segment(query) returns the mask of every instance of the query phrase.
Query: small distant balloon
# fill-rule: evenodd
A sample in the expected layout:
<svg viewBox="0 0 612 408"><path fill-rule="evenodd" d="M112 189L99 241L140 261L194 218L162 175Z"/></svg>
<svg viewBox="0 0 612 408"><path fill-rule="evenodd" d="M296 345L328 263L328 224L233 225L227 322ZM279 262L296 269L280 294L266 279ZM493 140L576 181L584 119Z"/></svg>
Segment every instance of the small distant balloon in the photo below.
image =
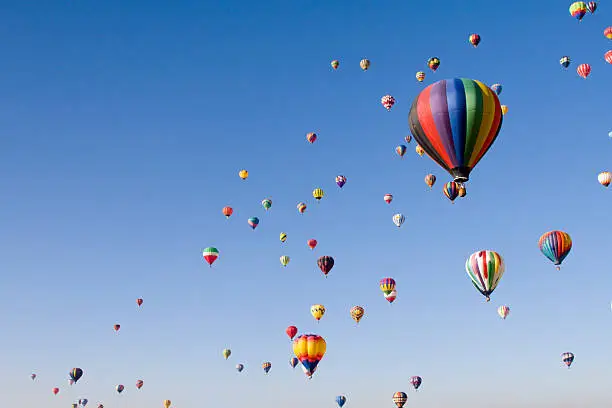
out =
<svg viewBox="0 0 612 408"><path fill-rule="evenodd" d="M242 180L246 180L248 178L249 174L250 173L246 170L244 169L239 171L239 176Z"/></svg>
<svg viewBox="0 0 612 408"><path fill-rule="evenodd" d="M337 70L340 64L338 60L334 60L332 61L331 62L331 67L335 70Z"/></svg>

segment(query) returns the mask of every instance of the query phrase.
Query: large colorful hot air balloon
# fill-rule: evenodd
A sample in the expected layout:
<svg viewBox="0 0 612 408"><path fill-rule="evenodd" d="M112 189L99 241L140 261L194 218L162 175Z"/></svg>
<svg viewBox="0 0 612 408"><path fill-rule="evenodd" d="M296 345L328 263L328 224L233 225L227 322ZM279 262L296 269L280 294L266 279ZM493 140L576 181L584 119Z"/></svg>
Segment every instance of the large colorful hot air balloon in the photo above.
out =
<svg viewBox="0 0 612 408"><path fill-rule="evenodd" d="M309 239L307 242L308 247L312 250L317 246L318 242L317 240L313 239Z"/></svg>
<svg viewBox="0 0 612 408"><path fill-rule="evenodd" d="M322 336L311 334L306 334L298 336L293 342L293 351L295 355L302 364L303 370L307 377L310 379L315 372L319 363L323 357L326 351L326 343Z"/></svg>
<svg viewBox="0 0 612 408"><path fill-rule="evenodd" d="M409 112L409 121L411 132L419 144L431 158L452 175L457 182L468 181L470 173L492 145L499 133L502 123L501 105L496 94L480 81L462 78L456 78L436 82L423 90L415 99Z"/></svg>
<svg viewBox="0 0 612 408"><path fill-rule="evenodd" d="M570 57L568 56L563 56L560 60L560 65L565 68L566 68L570 65L571 61Z"/></svg>
<svg viewBox="0 0 612 408"><path fill-rule="evenodd" d="M249 172L247 170L243 169L239 171L239 176L242 180L246 180L248 178L249 174Z"/></svg>
<svg viewBox="0 0 612 408"><path fill-rule="evenodd" d="M362 70L367 71L369 69L370 65L370 61L367 59L362 59L360 62L360 66Z"/></svg>
<svg viewBox="0 0 612 408"><path fill-rule="evenodd" d="M427 174L429 175L426 175L424 180L428 187L432 188L436 181L436 176L432 174Z"/></svg>
<svg viewBox="0 0 612 408"><path fill-rule="evenodd" d="M609 39L612 40L612 26L605 28L604 31L604 36Z"/></svg>
<svg viewBox="0 0 612 408"><path fill-rule="evenodd" d="M364 315L365 311L363 307L359 306L353 306L350 311L351 318L358 324Z"/></svg>
<svg viewBox="0 0 612 408"><path fill-rule="evenodd" d="M577 74L581 77L585 79L590 75L591 71L591 66L588 64L580 64L577 68Z"/></svg>
<svg viewBox="0 0 612 408"><path fill-rule="evenodd" d="M233 213L233 208L228 206L227 206L223 208L222 212L224 216L228 219Z"/></svg>
<svg viewBox="0 0 612 408"><path fill-rule="evenodd" d="M291 340L295 337L298 331L298 328L295 326L288 326L285 332Z"/></svg>
<svg viewBox="0 0 612 408"><path fill-rule="evenodd" d="M324 196L324 192L323 190L319 188L315 188L312 193L313 197L317 200L317 202L321 200Z"/></svg>
<svg viewBox="0 0 612 408"><path fill-rule="evenodd" d="M395 103L396 102L394 97L390 95L386 95L381 98L381 103L386 110L388 111L392 108Z"/></svg>
<svg viewBox="0 0 612 408"><path fill-rule="evenodd" d="M413 376L410 378L410 382L417 391L420 386L421 386L422 382L422 378L419 376Z"/></svg>
<svg viewBox="0 0 612 408"><path fill-rule="evenodd" d="M208 247L203 250L203 256L204 260L208 263L211 268L212 264L216 261L219 256L219 252L217 248L213 247Z"/></svg>
<svg viewBox="0 0 612 408"><path fill-rule="evenodd" d="M428 60L427 64L430 69L435 72L438 68L440 65L440 59L436 57L432 57Z"/></svg>
<svg viewBox="0 0 612 408"><path fill-rule="evenodd" d="M335 181L338 186L338 187L342 188L346 183L347 179L346 177L342 175L338 175L337 177L336 175Z"/></svg>
<svg viewBox="0 0 612 408"><path fill-rule="evenodd" d="M387 277L380 280L379 285L380 288L384 295L389 295L396 287L396 283L394 279L392 278Z"/></svg>
<svg viewBox="0 0 612 408"><path fill-rule="evenodd" d="M317 305L312 305L310 310L313 317L318 321L322 318L326 311L325 307L324 306L320 304L315 304Z"/></svg>
<svg viewBox="0 0 612 408"><path fill-rule="evenodd" d="M69 375L71 380L75 383L77 383L80 378L81 378L83 374L83 370L80 368L74 368L70 371Z"/></svg>
<svg viewBox="0 0 612 408"><path fill-rule="evenodd" d="M508 306L502 305L503 306L499 306L498 311L499 316L503 319L506 319L510 312L510 308Z"/></svg>
<svg viewBox="0 0 612 408"><path fill-rule="evenodd" d="M226 348L222 352L223 357L227 360L231 354L231 350Z"/></svg>
<svg viewBox="0 0 612 408"><path fill-rule="evenodd" d="M598 182L605 187L608 187L612 181L612 173L611 173L607 171L603 171L605 172L601 172L598 176Z"/></svg>
<svg viewBox="0 0 612 408"><path fill-rule="evenodd" d="M337 70L339 66L339 62L338 60L335 60L331 61L331 67L335 70Z"/></svg>
<svg viewBox="0 0 612 408"><path fill-rule="evenodd" d="M312 144L313 143L317 140L317 134L313 132L310 132L306 134L306 138L308 142Z"/></svg>
<svg viewBox="0 0 612 408"><path fill-rule="evenodd" d="M490 295L493 293L505 271L505 266L502 257L496 252L488 250L482 250L474 253L467 259L465 266L467 273L477 290L486 297L487 302L490 301Z"/></svg>
<svg viewBox="0 0 612 408"><path fill-rule="evenodd" d="M557 266L556 268L558 271L563 261L569 253L572 247L572 241L570 235L565 232L555 230L544 233L539 239L538 245L541 252L551 261Z"/></svg>
<svg viewBox="0 0 612 408"><path fill-rule="evenodd" d="M250 227L254 230L258 226L259 222L259 219L256 217L252 217L248 219L248 223Z"/></svg>
<svg viewBox="0 0 612 408"><path fill-rule="evenodd" d="M481 38L479 34L471 34L469 37L469 42L476 48L479 44L481 42Z"/></svg>
<svg viewBox="0 0 612 408"><path fill-rule="evenodd" d="M344 395L340 395L336 397L336 402L339 408L342 408L346 402L346 398Z"/></svg>
<svg viewBox="0 0 612 408"><path fill-rule="evenodd" d="M579 20L578 21L582 20L582 19L587 12L587 7L586 3L582 1L580 1L572 3L569 9L570 15L575 18Z"/></svg>
<svg viewBox="0 0 612 408"><path fill-rule="evenodd" d="M457 198L458 194L459 184L453 181L446 183L443 188L443 192L446 197L454 204L454 200Z"/></svg>
<svg viewBox="0 0 612 408"><path fill-rule="evenodd" d="M261 364L264 371L265 375L266 374L270 371L271 367L272 366L270 362L265 362Z"/></svg>
<svg viewBox="0 0 612 408"><path fill-rule="evenodd" d="M290 261L290 257L285 255L284 255L280 257L280 262L283 267L286 267Z"/></svg>
<svg viewBox="0 0 612 408"><path fill-rule="evenodd" d="M405 154L407 150L407 147L404 145L398 145L395 149L396 153L401 157L403 157Z"/></svg>
<svg viewBox="0 0 612 408"><path fill-rule="evenodd" d="M569 369L574 360L574 354L570 352L566 352L561 355L562 359L562 361Z"/></svg>
<svg viewBox="0 0 612 408"><path fill-rule="evenodd" d="M402 408L405 404L407 401L407 394L403 392L395 392L393 396L393 402L396 404L397 408Z"/></svg>
<svg viewBox="0 0 612 408"><path fill-rule="evenodd" d="M392 220L395 225L399 228L405 221L405 217L403 214L399 213L394 215L393 214Z"/></svg>
<svg viewBox="0 0 612 408"><path fill-rule="evenodd" d="M426 73L422 71L418 71L415 75L416 78L418 82L423 82L426 77Z"/></svg>
<svg viewBox="0 0 612 408"><path fill-rule="evenodd" d="M327 276L334 266L335 262L332 256L321 256L317 261L318 266L325 276Z"/></svg>

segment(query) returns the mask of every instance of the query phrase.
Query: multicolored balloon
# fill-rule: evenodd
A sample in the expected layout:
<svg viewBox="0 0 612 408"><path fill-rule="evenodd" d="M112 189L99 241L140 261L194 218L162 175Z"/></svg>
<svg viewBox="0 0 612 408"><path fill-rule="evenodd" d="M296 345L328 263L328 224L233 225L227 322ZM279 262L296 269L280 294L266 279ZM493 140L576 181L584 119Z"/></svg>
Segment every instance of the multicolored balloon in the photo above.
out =
<svg viewBox="0 0 612 408"><path fill-rule="evenodd" d="M295 357L294 357L290 359L290 365L293 369L294 368L299 364L299 360Z"/></svg>
<svg viewBox="0 0 612 408"><path fill-rule="evenodd" d="M405 217L403 214L399 213L394 215L393 214L392 220L395 225L399 228L405 221Z"/></svg>
<svg viewBox="0 0 612 408"><path fill-rule="evenodd" d="M123 386L125 385L120 384L116 386L116 390L119 394L123 392L125 387Z"/></svg>
<svg viewBox="0 0 612 408"><path fill-rule="evenodd" d="M226 348L222 352L223 357L227 360L231 354L231 350Z"/></svg>
<svg viewBox="0 0 612 408"><path fill-rule="evenodd" d="M335 60L331 61L331 67L335 70L337 70L339 66L340 65L338 60Z"/></svg>
<svg viewBox="0 0 612 408"><path fill-rule="evenodd" d="M384 197L384 201L388 204L390 204L393 199L393 195L389 194L385 194Z"/></svg>
<svg viewBox="0 0 612 408"><path fill-rule="evenodd" d="M410 378L410 382L416 390L418 390L422 383L422 378L419 376L413 376Z"/></svg>
<svg viewBox="0 0 612 408"><path fill-rule="evenodd" d="M338 186L338 187L342 188L346 183L347 182L347 178L346 177L342 175L338 175L337 177L336 175L335 181Z"/></svg>
<svg viewBox="0 0 612 408"><path fill-rule="evenodd" d="M317 369L319 363L325 354L326 350L326 343L323 337L315 334L306 334L298 336L293 342L293 351L295 355L302 364L303 370L307 377L310 379Z"/></svg>
<svg viewBox="0 0 612 408"><path fill-rule="evenodd" d="M363 307L359 306L353 306L350 311L351 318L359 325L359 321L363 318L365 311Z"/></svg>
<svg viewBox="0 0 612 408"><path fill-rule="evenodd" d="M267 198L263 200L262 201L262 205L263 207L266 211L270 209L272 205L272 200L268 198Z"/></svg>
<svg viewBox="0 0 612 408"><path fill-rule="evenodd" d="M479 34L471 34L469 37L469 42L476 48L479 44L481 42L481 38Z"/></svg>
<svg viewBox="0 0 612 408"><path fill-rule="evenodd" d="M611 173L607 171L603 171L605 172L601 172L598 176L598 182L605 187L608 187L612 181L612 173Z"/></svg>
<svg viewBox="0 0 612 408"><path fill-rule="evenodd" d="M256 217L252 217L248 219L248 223L250 227L254 230L255 230L259 223L259 219Z"/></svg>
<svg viewBox="0 0 612 408"><path fill-rule="evenodd" d="M313 132L310 132L306 134L306 138L309 143L313 144L317 139L317 134Z"/></svg>
<svg viewBox="0 0 612 408"><path fill-rule="evenodd" d="M137 389L141 389L144 384L144 381L142 380L137 380L136 385Z"/></svg>
<svg viewBox="0 0 612 408"><path fill-rule="evenodd" d="M503 319L505 320L507 316L508 316L510 312L510 308L508 306L502 305L503 306L499 306L498 311L499 316Z"/></svg>
<svg viewBox="0 0 612 408"><path fill-rule="evenodd" d="M450 200L452 204L454 204L454 200L458 197L459 184L453 181L450 182L446 183L443 188L443 192L446 197Z"/></svg>
<svg viewBox="0 0 612 408"><path fill-rule="evenodd" d="M572 246L572 241L570 235L562 231L555 230L544 233L539 239L538 245L541 252L551 261L556 265L556 269L560 271L560 266L571 250Z"/></svg>
<svg viewBox="0 0 612 408"><path fill-rule="evenodd" d="M503 88L501 84L496 83L496 84L491 85L490 89L491 88L497 95L500 95L502 91Z"/></svg>
<svg viewBox="0 0 612 408"><path fill-rule="evenodd" d="M244 365L239 363L239 364L236 365L236 369L239 373L243 371L244 367Z"/></svg>
<svg viewBox="0 0 612 408"><path fill-rule="evenodd" d="M432 188L436 181L436 176L432 174L427 174L429 175L426 175L424 180L427 186L431 188Z"/></svg>
<svg viewBox="0 0 612 408"><path fill-rule="evenodd" d="M384 295L385 299L390 303L392 304L396 299L397 297L397 292L396 290L392 290L388 295Z"/></svg>
<svg viewBox="0 0 612 408"><path fill-rule="evenodd" d="M317 305L312 305L310 310L313 317L318 321L323 317L326 311L325 307L324 306L320 304L315 304Z"/></svg>
<svg viewBox="0 0 612 408"><path fill-rule="evenodd" d="M119 324L115 324L113 327L114 331L117 332L120 330L121 325Z"/></svg>
<svg viewBox="0 0 612 408"><path fill-rule="evenodd" d="M271 366L272 366L270 362L265 362L261 364L265 374L268 374L269 370L270 372Z"/></svg>
<svg viewBox="0 0 612 408"><path fill-rule="evenodd" d="M403 392L395 392L393 396L393 401L397 407L398 408L402 408L405 404L407 401L407 394Z"/></svg>
<svg viewBox="0 0 612 408"><path fill-rule="evenodd" d="M418 155L422 157L424 155L425 151L421 146L417 144L415 147L415 151Z"/></svg>
<svg viewBox="0 0 612 408"><path fill-rule="evenodd" d="M285 255L284 255L280 257L280 262L283 267L286 267L290 261L290 257Z"/></svg>
<svg viewBox="0 0 612 408"><path fill-rule="evenodd" d="M284 243L285 241L286 243L287 238L287 234L283 232L281 232L279 236L280 241Z"/></svg>
<svg viewBox="0 0 612 408"><path fill-rule="evenodd" d="M452 175L457 182L467 182L472 170L490 148L498 135L502 124L502 116L501 105L497 96L492 90L479 81L462 78L456 78L436 82L423 90L415 99L409 112L409 121L411 132L419 144L431 158Z"/></svg>
<svg viewBox="0 0 612 408"><path fill-rule="evenodd" d="M466 196L466 189L464 185L460 183L458 191L458 196L462 198Z"/></svg>
<svg viewBox="0 0 612 408"><path fill-rule="evenodd" d="M493 293L505 271L505 265L501 255L494 251L486 250L482 250L474 253L467 259L465 266L466 271L472 282L476 288L482 295L486 297L486 302L490 301L490 295Z"/></svg>
<svg viewBox="0 0 612 408"><path fill-rule="evenodd" d="M436 57L432 57L428 60L427 64L430 69L435 72L439 67L440 65L440 59Z"/></svg>
<svg viewBox="0 0 612 408"><path fill-rule="evenodd" d="M381 98L381 103L386 110L389 111L390 111L393 106L396 102L395 98L393 96L389 95L386 95Z"/></svg>
<svg viewBox="0 0 612 408"><path fill-rule="evenodd" d="M360 66L362 70L367 71L369 68L371 63L370 62L368 59L362 59L360 62Z"/></svg>
<svg viewBox="0 0 612 408"><path fill-rule="evenodd" d="M320 201L324 196L324 192L323 190L319 188L315 188L312 193L313 197L318 201Z"/></svg>
<svg viewBox="0 0 612 408"><path fill-rule="evenodd" d="M407 147L404 145L398 145L395 149L396 153L401 157L403 157L405 154L407 150Z"/></svg>
<svg viewBox="0 0 612 408"><path fill-rule="evenodd" d="M612 40L612 26L605 28L604 30L604 36L609 39Z"/></svg>
<svg viewBox="0 0 612 408"><path fill-rule="evenodd" d="M297 204L297 208L299 212L299 213L303 214L306 210L307 206L305 203L301 202Z"/></svg>
<svg viewBox="0 0 612 408"><path fill-rule="evenodd" d="M598 4L597 6L597 2L593 1L591 1L587 3L587 9L592 15L596 11Z"/></svg>
<svg viewBox="0 0 612 408"><path fill-rule="evenodd" d="M582 20L582 19L587 12L587 7L586 3L582 1L580 1L572 3L569 9L570 15L575 18L579 20L578 21Z"/></svg>
<svg viewBox="0 0 612 408"><path fill-rule="evenodd" d="M411 143L412 137L411 135L408 135L404 137L404 139L407 144Z"/></svg>
<svg viewBox="0 0 612 408"><path fill-rule="evenodd" d="M208 247L203 250L203 256L204 260L208 263L211 268L212 264L217 260L219 256L219 252L217 248L213 247Z"/></svg>
<svg viewBox="0 0 612 408"><path fill-rule="evenodd" d="M566 68L570 65L571 61L569 56L563 56L560 60L560 65L564 68Z"/></svg>
<svg viewBox="0 0 612 408"><path fill-rule="evenodd" d="M415 75L416 78L418 82L423 82L426 77L426 73L422 71L418 71Z"/></svg>
<svg viewBox="0 0 612 408"><path fill-rule="evenodd" d="M562 353L561 357L562 359L562 361L569 369L572 364L574 360L574 354L570 352L564 352L566 353Z"/></svg>
<svg viewBox="0 0 612 408"><path fill-rule="evenodd" d="M71 380L76 384L83 374L83 370L80 368L74 368L70 371L69 375Z"/></svg>
<svg viewBox="0 0 612 408"><path fill-rule="evenodd" d="M395 290L396 286L396 281L392 278L387 277L380 280L379 285L379 286L381 290L385 296L390 294L391 292Z"/></svg>

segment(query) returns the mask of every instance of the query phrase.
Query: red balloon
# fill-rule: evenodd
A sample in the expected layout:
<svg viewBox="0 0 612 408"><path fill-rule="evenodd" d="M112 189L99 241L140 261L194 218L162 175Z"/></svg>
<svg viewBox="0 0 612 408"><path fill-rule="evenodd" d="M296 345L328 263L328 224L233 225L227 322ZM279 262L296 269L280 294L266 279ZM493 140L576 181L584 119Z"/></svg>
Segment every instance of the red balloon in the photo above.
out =
<svg viewBox="0 0 612 408"><path fill-rule="evenodd" d="M229 218L233 213L233 208L228 206L225 206L222 211L224 216L226 216L226 218Z"/></svg>
<svg viewBox="0 0 612 408"><path fill-rule="evenodd" d="M142 298L138 298L136 301L137 305L140 306L143 304L143 300Z"/></svg>
<svg viewBox="0 0 612 408"><path fill-rule="evenodd" d="M286 334L288 335L290 339L294 339L292 338L295 337L298 331L297 327L295 326L288 326L286 330Z"/></svg>
<svg viewBox="0 0 612 408"><path fill-rule="evenodd" d="M119 324L115 324L114 326L114 330L116 331L120 331L119 330L121 326Z"/></svg>
<svg viewBox="0 0 612 408"><path fill-rule="evenodd" d="M57 395L59 392L59 388L56 387L52 389L52 393L55 395Z"/></svg>
<svg viewBox="0 0 612 408"><path fill-rule="evenodd" d="M318 244L317 240L313 239L309 239L307 242L307 245L312 249L314 249L317 245Z"/></svg>
<svg viewBox="0 0 612 408"><path fill-rule="evenodd" d="M577 72L579 76L586 79L590 74L591 70L591 66L588 64L580 64L577 68Z"/></svg>
<svg viewBox="0 0 612 408"><path fill-rule="evenodd" d="M610 50L605 53L604 57L607 63L612 64L612 50Z"/></svg>

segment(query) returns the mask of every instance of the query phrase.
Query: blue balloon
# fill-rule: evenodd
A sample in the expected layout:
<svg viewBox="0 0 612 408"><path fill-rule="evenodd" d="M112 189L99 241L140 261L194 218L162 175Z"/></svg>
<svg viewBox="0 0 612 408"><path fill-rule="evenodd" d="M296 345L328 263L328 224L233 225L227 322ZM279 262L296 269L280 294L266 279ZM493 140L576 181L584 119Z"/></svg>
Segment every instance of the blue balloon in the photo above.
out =
<svg viewBox="0 0 612 408"><path fill-rule="evenodd" d="M336 397L336 401L339 407L342 408L343 406L346 402L346 397L342 395Z"/></svg>

